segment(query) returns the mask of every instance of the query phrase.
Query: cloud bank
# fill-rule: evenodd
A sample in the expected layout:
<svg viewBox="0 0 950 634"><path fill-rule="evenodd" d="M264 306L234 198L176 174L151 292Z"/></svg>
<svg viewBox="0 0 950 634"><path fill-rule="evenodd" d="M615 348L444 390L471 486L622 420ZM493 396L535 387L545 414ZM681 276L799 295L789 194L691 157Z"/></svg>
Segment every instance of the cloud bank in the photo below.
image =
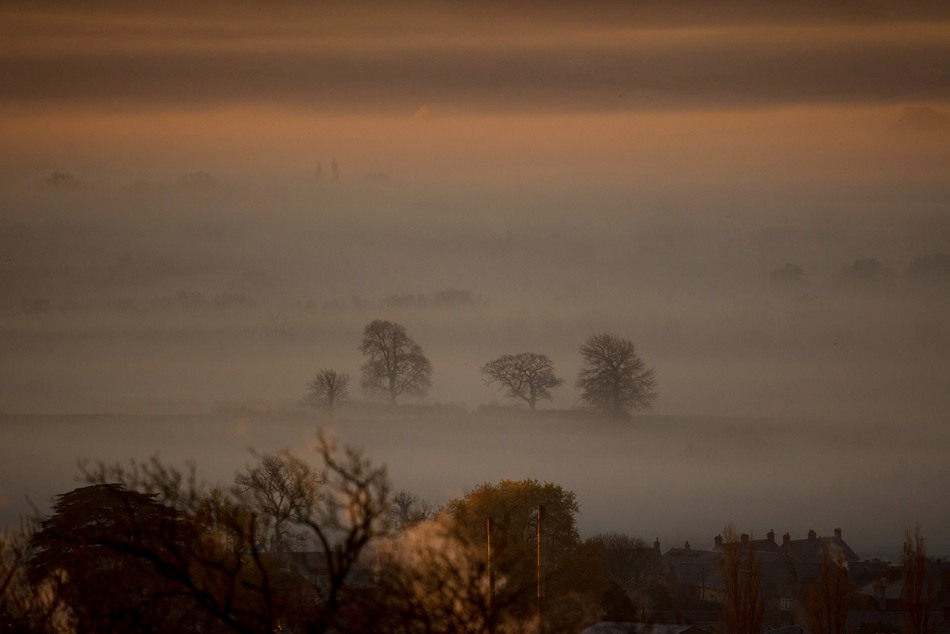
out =
<svg viewBox="0 0 950 634"><path fill-rule="evenodd" d="M143 109L273 104L336 113L411 114L424 106L468 112L621 112L647 109L747 107L834 103L867 104L946 100L950 95L950 18L924 4L912 13L894 4L891 11L871 11L872 4L851 3L850 10L766 11L741 4L726 5L733 10L662 11L653 4L636 11L602 3L588 12L575 5L554 12L529 4L516 9L487 5L465 9L443 5L361 5L353 9L334 4L288 5L281 11L179 11L129 13L121 9L80 12L7 10L1 29L5 44L0 54L1 104L21 107Z"/></svg>

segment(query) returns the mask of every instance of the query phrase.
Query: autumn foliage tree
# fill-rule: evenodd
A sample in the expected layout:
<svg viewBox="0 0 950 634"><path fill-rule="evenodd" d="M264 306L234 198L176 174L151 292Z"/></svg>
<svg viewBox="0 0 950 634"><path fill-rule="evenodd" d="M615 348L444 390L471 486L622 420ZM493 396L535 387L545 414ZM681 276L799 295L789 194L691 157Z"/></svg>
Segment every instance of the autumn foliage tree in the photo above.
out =
<svg viewBox="0 0 950 634"><path fill-rule="evenodd" d="M464 538L449 517L442 516L411 525L388 541L384 541L377 550L377 581L373 590L367 597L367 604L357 614L354 631L391 632L405 634L440 632L451 632L461 634L513 634L525 631L522 620L514 617L504 599L492 596L483 543Z"/></svg>
<svg viewBox="0 0 950 634"><path fill-rule="evenodd" d="M580 542L575 519L579 509L575 494L554 483L529 480L504 480L496 484L482 484L463 497L449 501L440 512L449 518L461 537L469 544L486 545L486 520L492 519L491 543L493 568L497 579L504 579L504 584L499 584L497 600L522 619L530 619L537 607L538 554L538 506L545 508L543 552L543 584L547 598L545 604L551 612L548 616L563 623L569 623L569 615L561 613L555 619L553 611L569 604L568 599L577 584L584 582L571 574Z"/></svg>
<svg viewBox="0 0 950 634"><path fill-rule="evenodd" d="M546 355L534 353L521 353L519 354L506 354L485 364L480 370L484 380L488 384L496 383L505 390L507 396L523 400L534 411L538 400L550 400L552 396L550 390L562 384L564 380L555 376L553 363Z"/></svg>

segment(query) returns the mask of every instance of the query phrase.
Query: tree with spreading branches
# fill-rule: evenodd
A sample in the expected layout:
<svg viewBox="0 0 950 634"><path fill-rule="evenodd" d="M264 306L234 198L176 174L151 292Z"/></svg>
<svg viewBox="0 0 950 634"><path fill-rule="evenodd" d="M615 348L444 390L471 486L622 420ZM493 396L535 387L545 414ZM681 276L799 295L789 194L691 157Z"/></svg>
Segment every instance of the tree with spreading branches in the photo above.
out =
<svg viewBox="0 0 950 634"><path fill-rule="evenodd" d="M626 417L630 410L649 409L657 395L654 369L647 366L630 340L607 333L590 335L579 350L584 362L577 376L576 385L581 391L581 399L584 403L617 417Z"/></svg>
<svg viewBox="0 0 950 634"><path fill-rule="evenodd" d="M235 482L239 492L247 498L247 506L254 511L258 520L257 538L265 552L286 552L305 542L304 534L295 529L295 520L308 512L316 504L322 482L321 475L310 465L286 450L260 456L256 465L246 467L245 471L236 475Z"/></svg>
<svg viewBox="0 0 950 634"><path fill-rule="evenodd" d="M254 634L274 631L277 625L307 632L341 631L358 599L354 579L362 570L364 556L371 543L389 533L390 499L386 468L373 465L357 448L339 446L321 434L317 443L317 463L312 467L286 453L262 456L260 464L250 467L233 488L208 490L197 481L194 466L185 473L158 460L83 468L89 486L62 497L57 515L42 526L46 530L33 540L39 550L32 568L43 571L44 578L57 580L55 598L74 614L97 619L94 626L80 631L138 631L124 626L110 629L121 615L151 631L203 630ZM73 606L99 606L94 596L68 603L72 592L83 593L89 575L57 573L63 562L90 563L88 568L106 576L108 590L131 605L129 609L80 613ZM279 515L282 535L295 535L313 558L266 552ZM136 573L132 592L120 587L119 563ZM173 603L169 607L152 600L141 588L156 588L156 595ZM79 506L71 503L74 499L96 502ZM68 549L69 560L53 548ZM299 592L286 591L287 579ZM293 562L296 577L286 569ZM320 580L300 585L300 579ZM64 525L66 532L50 533ZM108 510L107 522L98 521ZM146 623L141 614L155 618Z"/></svg>
<svg viewBox="0 0 950 634"><path fill-rule="evenodd" d="M424 396L431 384L432 365L420 346L408 335L404 326L390 321L375 320L365 327L361 344L358 349L367 357L361 367L362 375L361 385L368 393L385 396L394 405L398 397L404 394L419 396Z"/></svg>
<svg viewBox="0 0 950 634"><path fill-rule="evenodd" d="M501 389L505 389L507 396L525 401L531 410L535 410L537 401L542 400L550 400L552 396L550 390L562 384L563 380L555 375L553 363L545 354L527 353L505 354L485 364L480 371L486 384L498 383Z"/></svg>
<svg viewBox="0 0 950 634"><path fill-rule="evenodd" d="M338 405L347 399L348 395L347 387L351 377L347 373L329 369L320 369L315 375L313 379L307 383L307 392L306 403L311 406L323 408L329 413L333 413Z"/></svg>

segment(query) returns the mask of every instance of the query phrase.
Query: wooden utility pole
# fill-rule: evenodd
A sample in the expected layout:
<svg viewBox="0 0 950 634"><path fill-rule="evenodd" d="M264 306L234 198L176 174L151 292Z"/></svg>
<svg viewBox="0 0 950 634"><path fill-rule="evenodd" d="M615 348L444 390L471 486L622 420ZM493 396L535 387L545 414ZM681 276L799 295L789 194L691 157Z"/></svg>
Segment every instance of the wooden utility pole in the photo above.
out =
<svg viewBox="0 0 950 634"><path fill-rule="evenodd" d="M544 585L544 560L543 556L545 543L544 544L545 521L545 508L542 504L537 507L537 608L538 630L539 634L543 631L542 620L544 597L545 590Z"/></svg>
<svg viewBox="0 0 950 634"><path fill-rule="evenodd" d="M495 581L492 558L491 537L492 539L492 527L493 521L491 517L488 517L486 521L487 543L487 560L489 587L489 610L494 611L495 595Z"/></svg>

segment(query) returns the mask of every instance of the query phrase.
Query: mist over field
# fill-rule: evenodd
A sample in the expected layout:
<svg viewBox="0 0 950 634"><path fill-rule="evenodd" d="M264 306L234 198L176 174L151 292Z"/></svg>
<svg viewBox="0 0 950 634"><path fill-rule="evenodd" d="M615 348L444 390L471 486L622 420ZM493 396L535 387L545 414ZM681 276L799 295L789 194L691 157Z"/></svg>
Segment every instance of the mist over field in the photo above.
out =
<svg viewBox="0 0 950 634"><path fill-rule="evenodd" d="M488 192L434 191L420 185L321 183L257 190L241 183L170 183L102 191L91 186L53 192L41 180L34 191L7 203L19 213L1 228L5 256L3 410L23 413L196 412L239 401L297 405L315 369L331 366L357 375L362 356L356 349L365 323L381 317L403 323L433 361L436 379L427 400L475 407L504 397L482 381L477 368L503 352L539 351L552 357L561 376L573 377L579 365L578 346L592 332L609 331L631 338L658 374L661 387L657 413L942 423L948 403L948 278L918 279L908 271L916 258L950 249L950 225L924 201L901 213L899 225L887 212L836 208L820 212L806 200L798 211L735 207L674 194L664 203L636 191L577 191L556 195L556 188ZM847 271L858 259L875 259L883 268L867 280ZM555 408L579 405L571 382L555 391ZM803 269L799 280L776 275L788 262ZM464 218L450 219L457 204L470 209Z"/></svg>
<svg viewBox="0 0 950 634"><path fill-rule="evenodd" d="M86 10L13 3L0 16L0 377L0 521L10 522L20 513L75 485L76 459L193 458L211 481L228 481L247 461L246 448L306 447L321 419L302 405L307 381L322 367L359 375L361 330L375 318L399 322L422 347L434 367L432 390L393 413L369 405L354 382L334 431L389 467L395 484L441 503L483 482L528 477L550 479L578 493L584 533L611 530L704 546L730 520L743 530L828 534L839 525L860 553L886 552L918 520L935 549L950 552L946 455L950 445L950 82L949 19L944 4L791 8L673 11L659 7L544 10L530 3L518 11L488 3L467 8L418 3L395 16L379 5L289 4L267 15L252 6L227 16L210 5L172 15L114 4ZM606 331L631 339L656 374L659 394L652 411L618 424L578 411L578 348L589 334ZM493 407L514 403L482 380L478 368L503 353L546 353L564 381L537 417Z"/></svg>

